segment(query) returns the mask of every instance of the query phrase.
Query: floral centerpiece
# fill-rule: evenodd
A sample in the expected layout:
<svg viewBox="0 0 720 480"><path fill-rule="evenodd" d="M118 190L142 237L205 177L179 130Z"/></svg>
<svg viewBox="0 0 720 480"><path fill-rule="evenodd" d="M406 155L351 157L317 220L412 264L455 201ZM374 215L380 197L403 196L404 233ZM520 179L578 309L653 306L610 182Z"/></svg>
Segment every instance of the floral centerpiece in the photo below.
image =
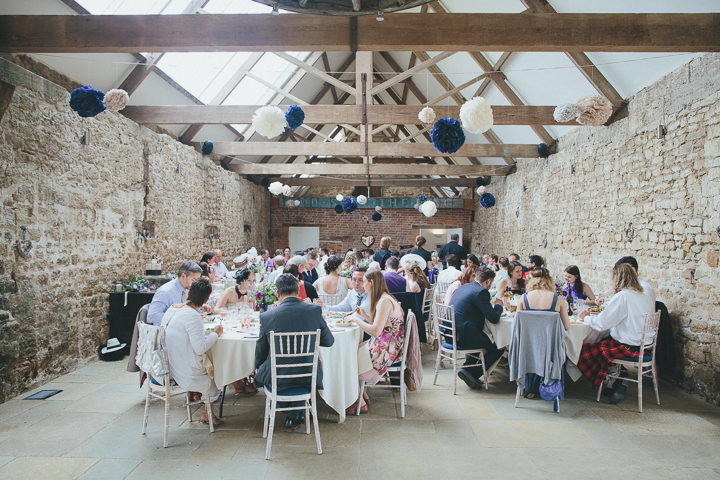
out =
<svg viewBox="0 0 720 480"><path fill-rule="evenodd" d="M268 281L260 284L253 290L256 307L261 310L266 310L268 306L274 304L278 299L278 293L277 288L273 282Z"/></svg>
<svg viewBox="0 0 720 480"><path fill-rule="evenodd" d="M565 297L567 296L567 289L565 279L560 277L556 277L554 280L555 288L555 292L559 295Z"/></svg>
<svg viewBox="0 0 720 480"><path fill-rule="evenodd" d="M130 292L150 292L150 289L148 281L142 277L138 276L130 278L129 284L125 286L125 291Z"/></svg>
<svg viewBox="0 0 720 480"><path fill-rule="evenodd" d="M358 262L358 266L360 267L369 268L371 261L370 259L362 259Z"/></svg>

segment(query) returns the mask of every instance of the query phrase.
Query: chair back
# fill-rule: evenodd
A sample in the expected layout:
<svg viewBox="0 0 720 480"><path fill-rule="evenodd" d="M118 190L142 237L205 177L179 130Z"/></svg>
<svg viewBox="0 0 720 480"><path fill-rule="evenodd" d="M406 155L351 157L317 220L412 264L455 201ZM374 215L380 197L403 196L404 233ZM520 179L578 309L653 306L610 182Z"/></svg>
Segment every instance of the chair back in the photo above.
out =
<svg viewBox="0 0 720 480"><path fill-rule="evenodd" d="M442 302L444 299L446 293L451 283L443 282L439 282L435 284L434 290L435 298Z"/></svg>
<svg viewBox="0 0 720 480"><path fill-rule="evenodd" d="M334 306L340 304L344 299L347 295L337 294L319 294L319 298L323 301L325 306Z"/></svg>
<svg viewBox="0 0 720 480"><path fill-rule="evenodd" d="M147 323L147 317L149 310L150 306L149 302L148 304L142 306L138 312L136 318L136 323Z"/></svg>
<svg viewBox="0 0 720 480"><path fill-rule="evenodd" d="M133 335L130 343L128 364L127 365L126 370L130 372L136 372L141 371L136 363L137 347L139 335L138 324L147 324L147 317L150 305L151 304L143 305L136 316L136 322L133 328Z"/></svg>
<svg viewBox="0 0 720 480"><path fill-rule="evenodd" d="M510 382L529 373L535 373L544 377L554 379L560 379L562 370L566 357L566 349L564 340L566 335L559 312L549 311L519 310L516 315L509 352Z"/></svg>
<svg viewBox="0 0 720 480"><path fill-rule="evenodd" d="M644 324L640 344L643 346L639 356L641 362L645 355L645 352L649 350L653 359L655 358L656 349L661 312L656 310L656 312L644 315ZM651 339L650 343L646 344L646 340Z"/></svg>
<svg viewBox="0 0 720 480"><path fill-rule="evenodd" d="M135 363L140 370L150 375L154 374L155 365L155 361L153 353L157 350L162 350L167 359L167 354L165 346L165 331L164 327L145 323L137 323L138 331L137 352L135 358Z"/></svg>
<svg viewBox="0 0 720 480"><path fill-rule="evenodd" d="M431 312L435 292L435 285L430 288L425 288L424 295L421 314L425 315Z"/></svg>
<svg viewBox="0 0 720 480"><path fill-rule="evenodd" d="M320 328L314 331L300 332L289 332L277 333L271 330L269 339L271 363L271 386L273 394L278 395L277 379L284 379L311 378L311 392L315 392L319 352Z"/></svg>
<svg viewBox="0 0 720 480"><path fill-rule="evenodd" d="M435 303L435 321L434 325L436 336L441 344L444 342L453 344L452 345L453 350L457 350L456 333L456 328L454 312L454 307L439 303ZM446 342L446 340L450 340L450 342Z"/></svg>
<svg viewBox="0 0 720 480"><path fill-rule="evenodd" d="M404 372L407 361L407 354L409 346L409 341L411 334L412 329L416 327L416 317L412 310L408 310L406 317L403 335L403 346L401 364L401 372Z"/></svg>

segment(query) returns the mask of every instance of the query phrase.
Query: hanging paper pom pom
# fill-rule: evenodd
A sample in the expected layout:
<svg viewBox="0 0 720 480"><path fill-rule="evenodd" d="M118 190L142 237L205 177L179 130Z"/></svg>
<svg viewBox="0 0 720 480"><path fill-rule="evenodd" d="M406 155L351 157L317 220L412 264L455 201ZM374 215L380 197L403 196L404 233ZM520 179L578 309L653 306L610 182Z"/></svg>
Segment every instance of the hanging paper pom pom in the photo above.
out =
<svg viewBox="0 0 720 480"><path fill-rule="evenodd" d="M356 199L357 203L360 205L365 205L367 202L367 197L363 195L359 195Z"/></svg>
<svg viewBox="0 0 720 480"><path fill-rule="evenodd" d="M426 196L422 195L421 194L418 198L418 202L421 203L425 202L427 200Z"/></svg>
<svg viewBox="0 0 720 480"><path fill-rule="evenodd" d="M70 107L82 117L93 117L105 110L105 106L103 103L104 94L102 91L94 89L91 86L87 85L73 90L70 97Z"/></svg>
<svg viewBox="0 0 720 480"><path fill-rule="evenodd" d="M442 118L436 122L430 132L431 140L433 145L439 152L451 154L454 153L461 148L465 141L465 136L459 121L453 118Z"/></svg>
<svg viewBox="0 0 720 480"><path fill-rule="evenodd" d="M377 212L381 212L382 211L382 207L378 205L378 206L375 207L375 211Z"/></svg>
<svg viewBox="0 0 720 480"><path fill-rule="evenodd" d="M282 188L282 194L287 197L288 196L290 196L292 191L290 186L286 185L283 185Z"/></svg>
<svg viewBox="0 0 720 480"><path fill-rule="evenodd" d="M285 202L287 208L293 208L295 205L293 200L289 199Z"/></svg>
<svg viewBox="0 0 720 480"><path fill-rule="evenodd" d="M337 214L339 214L343 213L343 209L342 205L338 205L340 204L336 205L335 205L334 209Z"/></svg>
<svg viewBox="0 0 720 480"><path fill-rule="evenodd" d="M342 208L345 212L350 213L351 213L357 209L358 207L357 201L352 197L348 197L343 200L342 204Z"/></svg>
<svg viewBox="0 0 720 480"><path fill-rule="evenodd" d="M582 125L593 126L601 126L607 121L612 113L612 104L608 99L600 95L595 95L593 96L584 97L577 101L578 116L576 121Z"/></svg>
<svg viewBox="0 0 720 480"><path fill-rule="evenodd" d="M277 196L283 193L283 184L280 182L273 182L269 185L268 189L270 193L276 196Z"/></svg>
<svg viewBox="0 0 720 480"><path fill-rule="evenodd" d="M297 207L301 204L300 200L296 200L298 199L294 200L294 206Z"/></svg>
<svg viewBox="0 0 720 480"><path fill-rule="evenodd" d="M380 213L376 212L374 214L373 212L372 219L374 221L379 221L382 219L382 215Z"/></svg>
<svg viewBox="0 0 720 480"><path fill-rule="evenodd" d="M335 198L336 198L337 201L342 202L344 197L342 194L337 194Z"/></svg>
<svg viewBox="0 0 720 480"><path fill-rule="evenodd" d="M279 107L273 106L264 106L258 109L257 109L252 119L252 126L259 134L269 138L275 137L283 133L285 129L286 123L285 115Z"/></svg>
<svg viewBox="0 0 720 480"><path fill-rule="evenodd" d="M129 101L129 97L128 93L124 90L120 89L111 89L106 93L104 97L103 102L106 108L111 111L117 111L121 110L126 107Z"/></svg>
<svg viewBox="0 0 720 480"><path fill-rule="evenodd" d="M490 208L494 206L495 204L495 199L493 195L489 193L484 193L480 198L480 204L485 208Z"/></svg>
<svg viewBox="0 0 720 480"><path fill-rule="evenodd" d="M420 207L421 212L427 217L431 217L434 216L437 211L437 205L432 201L425 201Z"/></svg>
<svg viewBox="0 0 720 480"><path fill-rule="evenodd" d="M427 124L435 122L436 115L433 109L429 107L425 107L419 112L418 117L421 122Z"/></svg>
<svg viewBox="0 0 720 480"><path fill-rule="evenodd" d="M568 122L574 119L578 116L578 110L576 105L571 103L568 103L557 106L554 111L553 116L556 121L562 123Z"/></svg>
<svg viewBox="0 0 720 480"><path fill-rule="evenodd" d="M462 123L462 127L467 131L474 134L480 134L485 132L493 126L493 115L491 107L483 97L475 97L461 105L460 111L460 119Z"/></svg>
<svg viewBox="0 0 720 480"><path fill-rule="evenodd" d="M487 188L485 186L481 186L476 189L476 193L481 196L487 192Z"/></svg>
<svg viewBox="0 0 720 480"><path fill-rule="evenodd" d="M293 130L299 127L303 122L305 118L305 114L303 110L300 106L296 105L292 105L285 111L285 117L288 127Z"/></svg>
<svg viewBox="0 0 720 480"><path fill-rule="evenodd" d="M201 149L203 155L208 155L212 153L213 149L213 143L208 140L203 142Z"/></svg>
<svg viewBox="0 0 720 480"><path fill-rule="evenodd" d="M545 143L540 143L537 148L538 150L539 155L543 158L548 158L550 154L550 150L549 146Z"/></svg>

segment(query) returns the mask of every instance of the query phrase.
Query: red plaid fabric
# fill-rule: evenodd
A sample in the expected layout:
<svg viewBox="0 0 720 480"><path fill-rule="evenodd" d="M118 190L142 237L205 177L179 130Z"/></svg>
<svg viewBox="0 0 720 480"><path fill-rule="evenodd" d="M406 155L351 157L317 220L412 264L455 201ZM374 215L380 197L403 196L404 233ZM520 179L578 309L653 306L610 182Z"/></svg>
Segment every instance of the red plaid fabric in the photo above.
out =
<svg viewBox="0 0 720 480"><path fill-rule="evenodd" d="M581 351L577 366L585 377L589 379L597 388L605 379L610 361L614 359L626 357L637 358L639 355L639 351L632 351L625 345L612 338L608 338L597 343L588 344L584 344Z"/></svg>

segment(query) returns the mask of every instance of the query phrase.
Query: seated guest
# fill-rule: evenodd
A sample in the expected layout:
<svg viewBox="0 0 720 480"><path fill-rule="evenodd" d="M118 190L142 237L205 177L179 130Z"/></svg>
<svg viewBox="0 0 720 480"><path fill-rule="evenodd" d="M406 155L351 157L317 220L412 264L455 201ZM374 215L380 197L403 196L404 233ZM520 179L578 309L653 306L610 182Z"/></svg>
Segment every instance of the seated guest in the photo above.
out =
<svg viewBox="0 0 720 480"><path fill-rule="evenodd" d="M269 251L263 248L259 252L260 258L258 262L258 271L264 274L270 267Z"/></svg>
<svg viewBox="0 0 720 480"><path fill-rule="evenodd" d="M236 286L227 288L220 297L214 308L214 313L219 313L222 308L243 302L252 302L252 295L247 297L248 292L252 287L252 283L250 280L250 269L244 268L235 273Z"/></svg>
<svg viewBox="0 0 720 480"><path fill-rule="evenodd" d="M278 254L273 260L275 270L270 273L269 277L268 277L270 281L274 282L277 277L282 274L285 267L285 263L286 261L284 256Z"/></svg>
<svg viewBox="0 0 720 480"><path fill-rule="evenodd" d="M617 358L637 358L646 314L655 312L655 305L649 296L645 294L635 271L631 265L623 263L615 264L612 276L615 294L606 304L604 309L599 315L590 317L590 325L594 330L601 331L610 330L610 337L596 343L583 345L577 366L586 378L592 382L594 387L598 387L605 379L610 361ZM619 403L624 397L627 386L627 381L619 381L613 385L610 401L613 404ZM583 311L578 315L583 319L589 315L589 311ZM647 344L652 343L652 338L645 338Z"/></svg>
<svg viewBox="0 0 720 480"><path fill-rule="evenodd" d="M214 258L215 274L216 278L224 278L228 275L228 270L226 266L222 261L222 257L223 253L220 249L216 249L213 253L214 253Z"/></svg>
<svg viewBox="0 0 720 480"><path fill-rule="evenodd" d="M303 301L307 300L311 304L314 300L319 298L316 289L308 282L303 280L302 275L299 273L297 264L290 264L285 267L284 274L290 274L294 276L298 281L299 286L298 291L298 297Z"/></svg>
<svg viewBox="0 0 720 480"><path fill-rule="evenodd" d="M306 265L305 257L302 255L294 255L291 259L287 260L285 264L286 266L293 265L297 266L298 272L302 275L305 269L305 263Z"/></svg>
<svg viewBox="0 0 720 480"><path fill-rule="evenodd" d="M484 254L482 257L482 261L481 266L485 266L489 268L491 268L490 259L490 255L488 254Z"/></svg>
<svg viewBox="0 0 720 480"><path fill-rule="evenodd" d="M508 270L509 264L508 258L502 257L498 259L496 266L500 269L496 271L496 276L490 290L490 293L494 301L497 296L499 285L502 280L509 278Z"/></svg>
<svg viewBox="0 0 720 480"><path fill-rule="evenodd" d="M366 311L370 311L370 294L365 291L364 286L364 277L367 270L365 267L357 267L356 271L353 271L351 279L352 285L352 290L350 290L345 298L340 304L333 306L328 306L326 310L340 312L350 312L355 310L355 308L360 307Z"/></svg>
<svg viewBox="0 0 720 480"><path fill-rule="evenodd" d="M583 282L581 278L580 272L578 267L574 265L570 265L564 270L566 283L563 292L566 297L571 296L574 302L583 302L589 305L600 305L603 301L600 299L596 299L589 285Z"/></svg>
<svg viewBox="0 0 720 480"><path fill-rule="evenodd" d="M498 300L495 305L491 305L491 298L488 290L495 276L493 271L485 267L479 267L476 273L474 281L461 286L457 289L450 300L449 305L454 307L457 341L458 348L469 349L485 349L485 363L491 371L503 355L503 350L499 350L495 344L483 331L485 321L497 324L504 309ZM484 373L478 359L467 356L464 367L458 372L458 377L464 381L470 389L479 389L484 388L484 383L480 378Z"/></svg>
<svg viewBox="0 0 720 480"><path fill-rule="evenodd" d="M270 349L270 332L306 332L320 329L320 346L328 347L333 345L334 338L322 316L321 306L305 304L298 297L298 285L297 276L290 274L284 274L279 276L275 283L278 291L278 304L275 308L260 314L260 330L255 352L255 362L257 371L254 377L255 386L267 388L272 385ZM279 395L288 388L299 387L310 388L312 379L308 376L295 378L276 378ZM291 432L304 420L304 412L300 410L290 410L287 415L285 423L285 430ZM322 364L317 366L317 389L322 391ZM284 375L306 373L302 371L293 372L288 369L282 369L279 374ZM277 406L281 408L294 405L280 404ZM291 364L298 359L289 359Z"/></svg>
<svg viewBox="0 0 720 480"><path fill-rule="evenodd" d="M198 311L206 302L212 292L212 286L207 278L201 277L193 281L190 287L187 300L184 304L173 305L167 310L162 318L162 324L165 329L165 337L167 348L168 362L171 376L180 387L189 392L200 392L202 401L214 402L220 395L220 391L213 380L202 365L201 356L207 352L216 342L223 332L223 325L219 325L206 337L201 317ZM201 420L207 424L210 420L206 409ZM212 421L215 426L219 426L222 422L213 415Z"/></svg>
<svg viewBox="0 0 720 480"><path fill-rule="evenodd" d="M473 264L471 264L464 269L460 276L457 280L450 284L444 298L443 304L448 305L452 296L459 287L468 283L475 281L475 276L477 272L478 267Z"/></svg>
<svg viewBox="0 0 720 480"><path fill-rule="evenodd" d="M654 304L656 301L656 295L653 287L644 279L639 277L639 273L637 260L631 256L625 256L618 260L616 264L624 263L630 265L635 271L638 276L638 283L643 287L643 292L651 298Z"/></svg>
<svg viewBox="0 0 720 480"><path fill-rule="evenodd" d="M202 257L199 264L202 268L204 262L206 269L203 273L203 276L207 276L212 284L215 280L215 267L214 263L215 255L213 252L206 252Z"/></svg>
<svg viewBox="0 0 720 480"><path fill-rule="evenodd" d="M489 262L487 266L492 269L497 273L499 269L498 263L499 259L497 255L493 254L489 254Z"/></svg>
<svg viewBox="0 0 720 480"><path fill-rule="evenodd" d="M425 289L430 288L430 283L424 272L415 262L407 264L405 270L407 278L406 279L406 291L423 294Z"/></svg>
<svg viewBox="0 0 720 480"><path fill-rule="evenodd" d="M461 273L459 269L460 261L459 257L453 254L449 254L445 259L446 265L447 263L447 268L443 269L438 275L436 283L448 284L448 285L458 279Z"/></svg>
<svg viewBox="0 0 720 480"><path fill-rule="evenodd" d="M513 261L509 263L507 270L508 274L508 278L503 279L499 284L496 299L503 297L508 292L517 295L524 293L525 289L525 282L522 277L523 273L523 267L519 262Z"/></svg>
<svg viewBox="0 0 720 480"><path fill-rule="evenodd" d="M319 276L317 270L316 271L317 258L316 254L310 251L305 257L304 271L302 273L304 280L312 284L313 283L318 280Z"/></svg>
<svg viewBox="0 0 720 480"><path fill-rule="evenodd" d="M345 296L351 287L351 283L349 279L339 276L339 270L343 260L338 256L332 256L324 263L325 275L314 282L313 287L322 295L341 295Z"/></svg>
<svg viewBox="0 0 720 480"><path fill-rule="evenodd" d="M380 265L378 262L374 261L373 261L368 265L367 270L368 271L381 271Z"/></svg>
<svg viewBox="0 0 720 480"><path fill-rule="evenodd" d="M535 255L530 255L529 260L529 266L527 270L523 269L523 280L527 280L531 278L532 271L537 268L542 268L544 265L544 261L541 256Z"/></svg>
<svg viewBox="0 0 720 480"><path fill-rule="evenodd" d="M318 249L320 257L319 256L318 263L316 267L319 277L325 276L325 267L324 269L325 264L328 260L330 258L329 251L326 247L321 247Z"/></svg>
<svg viewBox="0 0 720 480"><path fill-rule="evenodd" d="M517 310L529 310L556 311L560 313L560 317L564 328L567 332L570 324L567 302L555 293L555 284L547 269L541 267L533 270L531 279L527 282L527 292L523 295L522 300L517 305Z"/></svg>
<svg viewBox="0 0 720 480"><path fill-rule="evenodd" d="M292 252L290 248L289 247L285 247L283 250L283 255L286 261L290 259L292 256Z"/></svg>
<svg viewBox="0 0 720 480"><path fill-rule="evenodd" d="M479 260L477 256L473 254L469 254L467 257L466 262L466 266L469 265L475 265L475 267L479 267L481 266L480 260ZM484 265L482 265L482 266L486 266Z"/></svg>
<svg viewBox="0 0 720 480"><path fill-rule="evenodd" d="M360 307L356 309L357 316L350 317L361 329L371 337L368 341L361 344L358 349L358 370L360 374L359 380L364 381L370 385L376 384L386 372L387 368L397 361L402 354L404 326L404 313L399 303L391 294L387 287L385 280L380 272L367 272L364 278L364 289L370 296L370 313ZM357 413L357 407L362 414L368 411L367 397L359 407L357 402L347 409L346 413L351 415Z"/></svg>
<svg viewBox="0 0 720 480"><path fill-rule="evenodd" d="M348 250L344 257L343 263L340 269L342 271L351 270L358 265L357 256L352 250Z"/></svg>
<svg viewBox="0 0 720 480"><path fill-rule="evenodd" d="M406 279L397 273L398 265L399 267L399 258L392 256L387 261L385 271L383 274L388 289L390 293L398 293L406 291Z"/></svg>
<svg viewBox="0 0 720 480"><path fill-rule="evenodd" d="M156 290L149 308L147 318L147 323L159 326L165 313L171 305L183 303L187 297L187 291L190 287L193 281L200 277L202 273L201 267L194 262L189 261L183 263L177 272L177 278L170 281L164 284Z"/></svg>
<svg viewBox="0 0 720 480"><path fill-rule="evenodd" d="M390 245L391 247L391 237L381 237L381 248L373 255L373 260L379 262L381 270L385 269L387 259L391 256Z"/></svg>

